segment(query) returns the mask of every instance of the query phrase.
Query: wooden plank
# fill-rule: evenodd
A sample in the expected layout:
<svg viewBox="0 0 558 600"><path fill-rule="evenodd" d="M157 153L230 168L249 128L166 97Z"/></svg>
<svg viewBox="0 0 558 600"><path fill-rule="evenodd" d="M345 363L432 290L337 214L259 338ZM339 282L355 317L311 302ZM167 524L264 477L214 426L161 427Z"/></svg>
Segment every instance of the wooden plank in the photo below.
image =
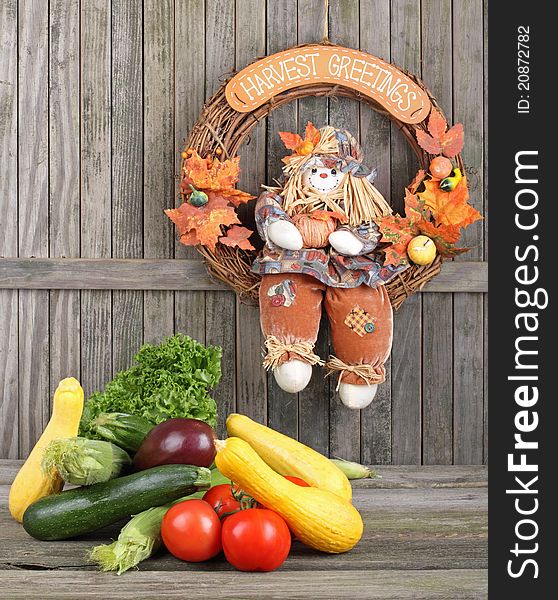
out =
<svg viewBox="0 0 558 600"><path fill-rule="evenodd" d="M488 294L484 294L484 321L483 325L484 329L484 358L483 363L484 375L483 379L484 393L483 443L483 460L484 464L488 464L488 376L489 370L488 361ZM484 132L488 132L488 0L484 0L484 73L483 88L484 96L483 119ZM487 259L488 255L488 224L489 220L488 193L488 136L484 134L483 138L484 148L483 146L484 155L483 173L484 195L484 258Z"/></svg>
<svg viewBox="0 0 558 600"><path fill-rule="evenodd" d="M98 257L111 258L111 158L111 18L110 7L102 0L94 0L80 5L81 15L81 104L82 108L81 123L81 256L88 258ZM111 291L86 291L81 293L82 357L82 367L81 382L86 394L103 388L112 375L112 340Z"/></svg>
<svg viewBox="0 0 558 600"><path fill-rule="evenodd" d="M391 359L386 364L386 381L379 388L372 404L361 412L361 462L386 463L391 462ZM360 138L367 164L378 169L378 174L375 185L386 198L390 198L390 121L382 115L375 113L369 106L360 105ZM390 62L390 0L360 0L360 49Z"/></svg>
<svg viewBox="0 0 558 600"><path fill-rule="evenodd" d="M49 14L49 186L49 232L51 257L80 257L80 115L79 62L80 50L79 27L80 12L78 0L67 2L51 0ZM59 381L68 376L80 377L81 340L80 331L80 293L76 290L52 290L50 294L50 338L50 398L52 398Z"/></svg>
<svg viewBox="0 0 558 600"><path fill-rule="evenodd" d="M423 363L422 384L423 406L423 437L422 441L423 453L422 459L425 464L451 464L453 456L453 371L452 367L453 353L453 307L451 294L427 294L422 295L423 307L423 340L422 347ZM452 69L452 8L450 0L435 1L431 0L423 0L422 9L422 77L431 92L437 99L447 117L451 122L452 94L452 80L450 76Z"/></svg>
<svg viewBox="0 0 558 600"><path fill-rule="evenodd" d="M268 2L266 27L267 33L267 54L275 53L297 44L297 0L288 0L284 2ZM282 157L286 154L286 150L278 135L278 131L293 131L297 126L297 102L291 102L273 111L267 120L267 178L265 182L269 185L281 175ZM296 439L299 435L299 394L290 394L284 391L278 386L271 371L267 377L268 411L268 426Z"/></svg>
<svg viewBox="0 0 558 600"><path fill-rule="evenodd" d="M223 357L221 363L222 373L221 382L213 393L218 406L218 435L224 435L226 431L225 420L227 415L236 410L237 386L237 323L235 298L223 291L215 291L205 295L206 342L218 345L223 348ZM207 4L205 49L206 71L200 80L202 93L208 98L217 90L226 74L234 69L235 61L235 33L234 29L235 13L235 3L230 1L219 4L213 3ZM246 170L246 163L242 158L241 167ZM214 40L219 40L219 44L215 45Z"/></svg>
<svg viewBox="0 0 558 600"><path fill-rule="evenodd" d="M197 260L147 259L142 260L126 259L96 259L0 258L0 289L133 289L156 290L204 290L213 291L230 289L227 285L209 276L202 262ZM442 292L465 291L470 293L487 291L488 262L445 262L440 274L423 288L422 292Z"/></svg>
<svg viewBox="0 0 558 600"><path fill-rule="evenodd" d="M335 598L396 600L437 598L451 598L455 600L486 597L487 591L487 574L485 569L469 570L431 570L423 571L387 570L368 573L355 570L342 572L316 571L310 575L304 572L295 574L278 571L267 575L265 590L254 584L254 574L238 573L215 573L209 582L203 582L196 574L175 573L169 582L168 572L157 576L151 573L133 573L127 586L114 587L114 581L99 573L85 573L76 578L75 572L5 572L1 575L3 587L8 590L14 600L21 599L44 598L44 589L54 589L58 598L93 598L110 596L116 599L133 599L156 595L164 585L166 597L173 598L183 597L184 589L189 589L190 598L206 598L209 592L213 598L257 598L263 600L274 598L287 598L291 600L304 598L306 594L303 590L312 589L312 597L316 599Z"/></svg>
<svg viewBox="0 0 558 600"><path fill-rule="evenodd" d="M417 464L421 462L421 369L422 303L420 295L408 299L395 316L392 359L392 460L396 463L413 463ZM394 64L411 72L420 73L420 2L416 0L402 0L391 3L391 59ZM391 128L391 206L402 215L403 191L417 171L417 161L406 141L395 126Z"/></svg>
<svg viewBox="0 0 558 600"><path fill-rule="evenodd" d="M164 213L164 209L174 206L174 103L173 86L168 83L174 80L174 0L145 0L143 20L144 26L144 82L143 195L143 250L145 258L173 258L174 236L171 223ZM143 342L157 343L174 332L174 294L169 291L144 291L143 323Z"/></svg>
<svg viewBox="0 0 558 600"><path fill-rule="evenodd" d="M324 454L329 456L330 424L330 391L331 383L330 378L326 378L322 369L314 367L312 378L306 389L299 393L299 440ZM322 36L322 28L324 20L325 3L308 0L298 0L298 22L297 35L299 44L320 41ZM298 131L304 131L308 121L313 122L318 129L328 124L329 120L328 100L324 98L307 97L297 102L298 122ZM330 335L327 317L324 316L321 322L315 352L325 360L330 355Z"/></svg>
<svg viewBox="0 0 558 600"><path fill-rule="evenodd" d="M267 423L267 375L262 366L262 357L263 337L261 333L258 308L241 302L237 298L236 307L236 335L237 397L237 407L240 412L249 416L262 423ZM265 20L266 16L265 3L255 0L243 0L236 3L235 24L235 67L238 71L266 52ZM240 188L256 194L261 190L260 185L266 181L266 134L264 121L253 130L248 141L240 150L241 164L250 166L242 172L239 184Z"/></svg>
<svg viewBox="0 0 558 600"><path fill-rule="evenodd" d="M336 385L330 385L330 455L359 462L361 453L360 424L361 411L350 409L344 406L336 392ZM331 40L343 46L355 48L359 48L359 0L346 0L342 2L331 3L329 16ZM359 103L353 100L340 98L330 102L329 111L329 124L350 131L359 141L360 137L360 116Z"/></svg>
<svg viewBox="0 0 558 600"><path fill-rule="evenodd" d="M211 11L217 8L217 3L207 3L207 24L204 0L192 0L188 2L175 2L175 28L174 103L175 129L174 133L175 145L175 174L180 172L181 158L180 154L184 147L184 143L199 115L206 97L205 81L206 59L206 36L213 44L211 52L219 53L221 49L221 41L219 37L213 37L210 33L213 21ZM200 292L179 292L175 294L175 330L190 335L201 342L205 342L206 334L206 319L205 315L206 293ZM188 248L180 244L176 238L175 249L175 257L200 260L200 256L194 248ZM175 191L178 204L178 190Z"/></svg>
<svg viewBox="0 0 558 600"><path fill-rule="evenodd" d="M17 133L18 95L17 61L18 51L17 6L16 0L9 0L0 4L0 46L2 50L0 57L0 135L0 209L3 233L0 237L0 256L18 256L18 217L17 150L18 146ZM14 290L0 290L0 380L0 456L14 458L18 457L18 428L19 424L18 401L18 292Z"/></svg>
<svg viewBox="0 0 558 600"><path fill-rule="evenodd" d="M483 6L481 0L455 0L453 7L453 30L454 120L463 123L465 130L465 144L463 155L469 180L471 203L483 214L483 55ZM477 294L455 293L454 301L454 463L483 463L483 430L481 426L483 419L483 298ZM483 255L483 222L476 222L463 232L461 243L473 249L467 255L467 259L480 259ZM459 57L467 56L466 61Z"/></svg>
<svg viewBox="0 0 558 600"><path fill-rule="evenodd" d="M44 84L45 75L48 71L48 2L41 0L25 0L18 3L18 34L19 52L18 75L18 224L20 256L48 256L49 249L48 240L48 88ZM19 455L27 455L42 431L46 421L49 405L49 326L47 317L49 310L49 295L47 291L30 290L19 292Z"/></svg>
<svg viewBox="0 0 558 600"><path fill-rule="evenodd" d="M118 258L142 258L143 252L143 102L142 76L143 66L142 31L143 27L142 10L142 0L116 0L112 5L112 162L112 256ZM128 368L132 362L132 357L143 342L143 293L136 291L119 291L112 294L112 317L113 373Z"/></svg>

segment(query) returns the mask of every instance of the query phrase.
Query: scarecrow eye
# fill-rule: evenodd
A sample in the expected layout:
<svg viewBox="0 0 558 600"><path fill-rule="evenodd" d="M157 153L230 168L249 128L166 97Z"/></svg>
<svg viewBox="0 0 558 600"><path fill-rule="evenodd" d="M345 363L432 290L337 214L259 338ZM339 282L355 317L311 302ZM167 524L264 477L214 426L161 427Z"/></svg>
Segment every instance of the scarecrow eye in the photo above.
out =
<svg viewBox="0 0 558 600"><path fill-rule="evenodd" d="M331 169L331 174L332 176L336 176L337 174L337 170L335 169Z"/></svg>
<svg viewBox="0 0 558 600"><path fill-rule="evenodd" d="M317 168L312 168L311 171L312 174L316 174L317 172Z"/></svg>

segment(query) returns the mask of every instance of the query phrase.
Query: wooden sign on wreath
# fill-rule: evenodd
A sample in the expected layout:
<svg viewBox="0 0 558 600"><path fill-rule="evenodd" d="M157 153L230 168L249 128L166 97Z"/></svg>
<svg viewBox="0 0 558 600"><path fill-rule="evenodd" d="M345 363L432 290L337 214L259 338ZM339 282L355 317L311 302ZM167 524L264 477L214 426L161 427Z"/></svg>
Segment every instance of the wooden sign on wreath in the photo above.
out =
<svg viewBox="0 0 558 600"><path fill-rule="evenodd" d="M369 54L324 42L320 44L303 45L280 52L253 63L225 82L207 102L187 141L182 157L180 192L182 206L165 211L175 224L182 243L195 247L204 256L209 273L230 285L242 298L257 300L260 276L251 269L257 254L250 240L254 232L242 224L237 211L239 206L253 199L251 195L236 189L240 167L239 148L255 126L278 106L309 96L331 96L351 98L368 105L394 122L416 154L419 166L416 178L401 192L405 199L405 215L385 214L375 220L381 234L379 249L386 267L402 267L386 286L393 309L397 309L407 297L418 290L440 271L442 260L468 250L457 246L461 229L482 217L468 202L467 183L460 154L463 144L463 127L459 124L449 127L438 104L421 80ZM435 249L433 261L422 252L424 243Z"/></svg>

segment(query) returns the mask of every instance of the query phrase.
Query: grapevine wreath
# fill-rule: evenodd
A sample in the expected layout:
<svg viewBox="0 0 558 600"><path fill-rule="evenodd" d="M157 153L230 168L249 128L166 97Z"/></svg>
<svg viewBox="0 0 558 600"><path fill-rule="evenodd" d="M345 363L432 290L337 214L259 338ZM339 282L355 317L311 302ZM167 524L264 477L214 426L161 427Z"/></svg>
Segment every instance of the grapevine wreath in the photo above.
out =
<svg viewBox="0 0 558 600"><path fill-rule="evenodd" d="M178 208L165 211L175 224L182 244L196 247L205 260L209 273L233 288L241 298L256 301L261 277L251 269L258 252L251 243L254 228L246 227L246 210L240 217L238 208L255 197L235 188L240 170L239 149L257 124L279 106L309 96L351 98L366 104L395 123L417 156L420 167L414 179L404 190L405 215L391 214L377 219L385 265L407 266L385 285L391 304L396 311L407 298L440 272L442 261L468 250L457 246L461 229L482 217L467 201L469 196L461 153L463 145L463 128L460 123L449 128L438 104L421 80L409 73L404 73L424 91L431 104L430 113L419 123L403 123L372 98L354 89L333 83L318 83L287 89L253 110L241 113L230 106L225 93L227 82L222 85L206 104L187 141L182 156L179 191L182 203ZM437 256L428 264L417 264L408 256L409 243L420 234L434 241ZM309 141L293 134L289 147L295 154L307 151Z"/></svg>

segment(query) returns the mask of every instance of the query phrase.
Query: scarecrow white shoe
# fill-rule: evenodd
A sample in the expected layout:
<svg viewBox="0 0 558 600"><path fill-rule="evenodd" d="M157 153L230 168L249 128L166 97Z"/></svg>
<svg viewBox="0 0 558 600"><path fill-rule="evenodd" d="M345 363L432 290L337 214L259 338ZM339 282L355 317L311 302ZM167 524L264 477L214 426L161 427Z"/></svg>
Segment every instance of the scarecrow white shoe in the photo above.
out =
<svg viewBox="0 0 558 600"><path fill-rule="evenodd" d="M360 385L344 383L342 382L339 388L339 395L343 404L349 408L358 410L367 407L373 400L376 394L378 385L377 384L367 385Z"/></svg>
<svg viewBox="0 0 558 600"><path fill-rule="evenodd" d="M286 362L275 368L273 372L276 381L280 388L289 393L296 393L303 390L308 384L311 378L312 372L312 366L305 362L295 359Z"/></svg>
<svg viewBox="0 0 558 600"><path fill-rule="evenodd" d="M349 231L344 230L341 230L330 233L329 237L329 242L334 249L341 254L349 256L356 256L361 252L364 246L363 242L358 239L354 234Z"/></svg>
<svg viewBox="0 0 558 600"><path fill-rule="evenodd" d="M293 223L283 220L279 220L269 225L267 232L268 237L273 243L282 248L293 251L300 250L303 246L303 240L301 234Z"/></svg>

